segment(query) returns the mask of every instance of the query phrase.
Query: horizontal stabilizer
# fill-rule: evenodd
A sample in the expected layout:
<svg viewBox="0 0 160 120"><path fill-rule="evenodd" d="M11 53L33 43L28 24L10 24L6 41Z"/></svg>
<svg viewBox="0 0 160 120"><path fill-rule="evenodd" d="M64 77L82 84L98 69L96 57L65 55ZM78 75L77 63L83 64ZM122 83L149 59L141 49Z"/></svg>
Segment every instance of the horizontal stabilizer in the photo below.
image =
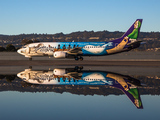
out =
<svg viewBox="0 0 160 120"><path fill-rule="evenodd" d="M141 42L141 44L146 44L146 42Z"/></svg>
<svg viewBox="0 0 160 120"><path fill-rule="evenodd" d="M126 45L132 46L136 45L142 42L142 40L137 40L137 41L130 43L129 43Z"/></svg>

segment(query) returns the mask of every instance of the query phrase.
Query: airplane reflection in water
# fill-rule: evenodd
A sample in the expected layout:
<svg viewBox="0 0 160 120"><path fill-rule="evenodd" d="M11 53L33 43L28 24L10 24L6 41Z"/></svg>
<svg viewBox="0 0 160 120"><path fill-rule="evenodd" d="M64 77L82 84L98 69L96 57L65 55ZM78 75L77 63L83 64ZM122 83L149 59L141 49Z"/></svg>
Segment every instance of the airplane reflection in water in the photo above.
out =
<svg viewBox="0 0 160 120"><path fill-rule="evenodd" d="M131 77L129 76L119 74L105 71L101 71L83 70L83 67L76 67L74 68L66 68L60 69L60 68L52 70L47 71L45 70L40 70L36 71L31 69L25 69L25 71L23 71L17 74L17 76L23 80L28 83L34 84L45 85L107 85L112 87L117 88L123 91L129 98L137 108L141 109L143 108L141 99L139 94L138 87L139 86L141 86L141 84L139 80Z"/></svg>

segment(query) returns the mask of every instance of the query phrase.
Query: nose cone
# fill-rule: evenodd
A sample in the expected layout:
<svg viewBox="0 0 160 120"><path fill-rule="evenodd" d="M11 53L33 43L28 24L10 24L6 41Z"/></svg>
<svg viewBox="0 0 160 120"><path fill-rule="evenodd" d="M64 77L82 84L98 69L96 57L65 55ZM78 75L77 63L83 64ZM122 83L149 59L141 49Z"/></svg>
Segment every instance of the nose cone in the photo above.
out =
<svg viewBox="0 0 160 120"><path fill-rule="evenodd" d="M26 49L25 48L21 48L17 50L18 53L22 55L25 55L26 53Z"/></svg>
<svg viewBox="0 0 160 120"><path fill-rule="evenodd" d="M27 78L26 73L22 72L21 72L17 74L17 78L18 77L23 80L26 81Z"/></svg>
<svg viewBox="0 0 160 120"><path fill-rule="evenodd" d="M18 49L17 51L20 55L21 53L21 49Z"/></svg>
<svg viewBox="0 0 160 120"><path fill-rule="evenodd" d="M16 75L20 78L22 78L23 74L22 72L21 72Z"/></svg>

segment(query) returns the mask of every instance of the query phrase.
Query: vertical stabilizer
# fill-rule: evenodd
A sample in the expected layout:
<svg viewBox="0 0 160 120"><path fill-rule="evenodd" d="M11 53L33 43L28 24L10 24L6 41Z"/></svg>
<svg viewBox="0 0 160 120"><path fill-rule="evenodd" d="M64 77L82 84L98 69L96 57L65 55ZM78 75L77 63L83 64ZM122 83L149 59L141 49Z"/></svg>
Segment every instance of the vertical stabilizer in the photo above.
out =
<svg viewBox="0 0 160 120"><path fill-rule="evenodd" d="M128 38L129 42L128 40L129 43L132 42L136 41L139 35L140 30L142 23L142 19L137 19L127 31L128 32L124 33L125 34L121 37L124 38Z"/></svg>

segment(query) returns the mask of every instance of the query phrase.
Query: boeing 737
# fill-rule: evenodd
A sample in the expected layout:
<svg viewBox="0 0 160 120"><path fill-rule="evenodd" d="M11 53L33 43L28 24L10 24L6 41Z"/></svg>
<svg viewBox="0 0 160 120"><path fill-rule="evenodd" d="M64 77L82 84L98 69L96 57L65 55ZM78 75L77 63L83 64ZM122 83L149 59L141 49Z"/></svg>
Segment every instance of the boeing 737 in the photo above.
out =
<svg viewBox="0 0 160 120"><path fill-rule="evenodd" d="M26 82L26 83L40 85L91 85L104 85L113 87L122 90L129 98L138 109L142 109L143 108L141 99L137 88L142 86L140 81L139 80L132 77L111 72L94 70L83 70L78 67L74 67L76 68L59 68L52 70L47 71L45 70L39 70L25 69L25 71L23 71L17 74L17 76Z"/></svg>
<svg viewBox="0 0 160 120"><path fill-rule="evenodd" d="M24 46L17 51L19 54L23 55L31 60L33 56L52 56L55 58L73 58L76 60L83 60L83 57L81 56L97 56L108 55L122 52L131 50L139 47L142 41L138 40L138 38L142 22L142 19L137 19L133 24L128 30L127 32L122 35L123 36L119 38L108 42L46 42L34 43L28 44Z"/></svg>

